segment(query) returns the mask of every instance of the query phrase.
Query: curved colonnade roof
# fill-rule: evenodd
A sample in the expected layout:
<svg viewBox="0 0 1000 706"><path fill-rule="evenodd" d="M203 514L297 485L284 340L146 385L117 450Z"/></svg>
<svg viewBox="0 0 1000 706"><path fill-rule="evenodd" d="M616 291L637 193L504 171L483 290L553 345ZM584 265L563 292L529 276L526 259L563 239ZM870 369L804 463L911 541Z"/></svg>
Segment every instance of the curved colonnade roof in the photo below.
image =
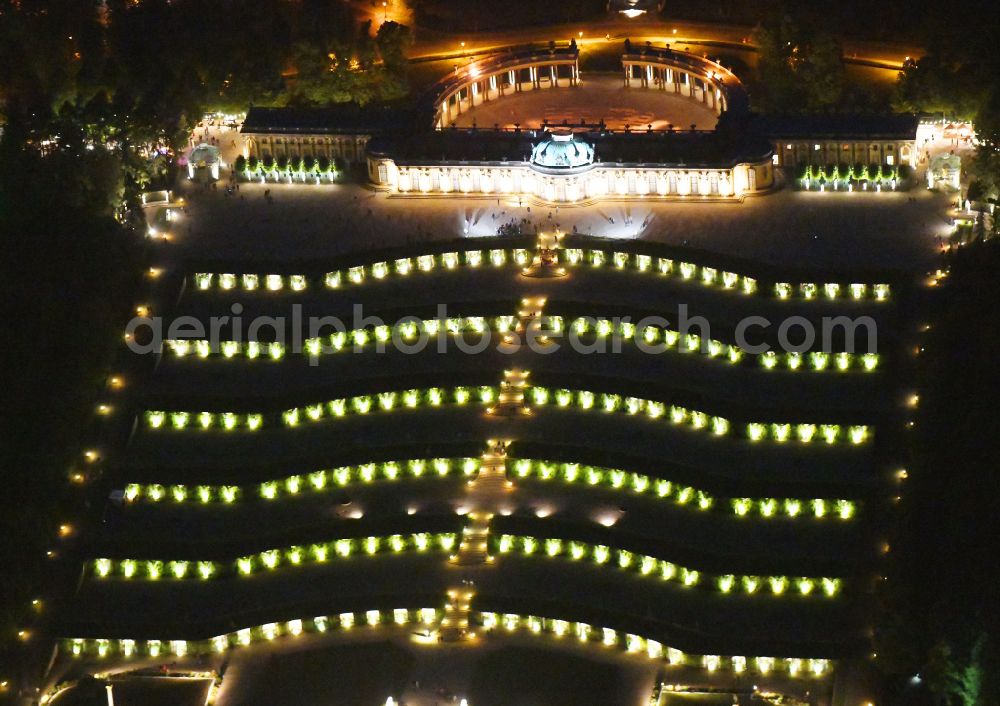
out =
<svg viewBox="0 0 1000 706"><path fill-rule="evenodd" d="M584 130L574 133L574 142L587 144L592 150L593 158L572 158L582 167L599 164L622 164L670 167L725 167L744 162L767 160L772 151L771 144L761 138L724 131L700 132L680 131L658 132L635 131L627 133ZM552 143L551 133L541 130L447 129L443 130L378 136L368 144L371 156L387 156L410 165L427 165L448 164L460 166L488 163L492 166L532 162L544 168L549 166L531 159L534 151L543 145L542 153L546 152ZM572 126L554 126L555 131L565 131Z"/></svg>

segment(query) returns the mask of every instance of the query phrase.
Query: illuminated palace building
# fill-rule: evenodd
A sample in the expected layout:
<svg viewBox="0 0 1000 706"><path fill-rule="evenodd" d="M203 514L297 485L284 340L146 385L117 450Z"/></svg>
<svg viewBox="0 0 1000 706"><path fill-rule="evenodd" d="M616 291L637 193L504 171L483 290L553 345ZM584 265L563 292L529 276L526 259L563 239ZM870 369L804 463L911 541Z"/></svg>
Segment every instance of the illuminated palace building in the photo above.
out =
<svg viewBox="0 0 1000 706"><path fill-rule="evenodd" d="M397 196L511 196L549 203L580 204L602 199L691 199L724 200L764 194L776 187L774 166L853 164L859 162L891 168L915 162L916 121L908 116L763 119L750 113L746 94L738 78L720 63L685 52L627 45L621 59L622 85L627 95L643 100L645 109L633 112L636 123L606 119L598 113L568 119L531 125L493 123L487 129L476 125L476 118L508 118L505 102L518 109L528 93L545 90L544 103L556 107L586 98L592 81L581 79L576 46L502 53L478 59L442 78L405 116L398 111L346 109L251 109L243 129L248 155L259 159L323 157L345 163L364 164L373 187Z"/></svg>

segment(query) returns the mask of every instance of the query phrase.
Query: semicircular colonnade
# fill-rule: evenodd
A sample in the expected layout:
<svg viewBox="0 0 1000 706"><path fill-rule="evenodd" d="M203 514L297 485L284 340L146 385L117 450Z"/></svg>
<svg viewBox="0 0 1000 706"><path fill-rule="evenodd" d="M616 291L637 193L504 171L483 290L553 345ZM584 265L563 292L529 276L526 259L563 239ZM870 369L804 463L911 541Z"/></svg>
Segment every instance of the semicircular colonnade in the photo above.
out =
<svg viewBox="0 0 1000 706"><path fill-rule="evenodd" d="M441 79L431 90L435 94L433 127L438 128L447 127L455 117L483 103L501 98L509 94L539 89L546 83L551 87L558 87L561 79L567 86L577 86L579 81L579 53L575 46L546 49L531 49L494 55L472 62L463 68L456 65L454 72Z"/></svg>

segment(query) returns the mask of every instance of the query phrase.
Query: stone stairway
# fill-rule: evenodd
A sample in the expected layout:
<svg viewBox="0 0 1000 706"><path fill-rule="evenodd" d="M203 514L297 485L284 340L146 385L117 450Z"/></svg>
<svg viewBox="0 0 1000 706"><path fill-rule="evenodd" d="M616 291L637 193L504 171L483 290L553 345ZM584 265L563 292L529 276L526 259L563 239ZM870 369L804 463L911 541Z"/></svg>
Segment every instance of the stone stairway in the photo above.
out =
<svg viewBox="0 0 1000 706"><path fill-rule="evenodd" d="M490 523L500 502L513 488L512 482L508 480L506 470L506 457L507 441L490 440L476 477L468 482L466 495L472 509L467 513L468 523L463 529L458 551L450 559L450 563L463 571L463 579L460 585L454 585L448 590L444 613L440 627L440 636L443 641L461 641L471 637L468 629L469 605L474 593L471 577L476 569L491 565L494 559L489 553Z"/></svg>
<svg viewBox="0 0 1000 706"><path fill-rule="evenodd" d="M448 563L461 573L461 582L452 584L448 589L443 616L439 628L439 636L442 641L455 642L467 640L474 636L469 629L470 603L475 594L473 577L480 571L493 564L494 559L489 552L490 524L495 514L507 506L506 500L515 487L507 475L506 461L509 439L491 439L487 443L477 475L469 481L466 488L467 524L463 529L458 549ZM525 403L525 390L528 384L529 372L518 368L505 371L496 402L485 411L488 416L515 418L530 415L531 410ZM515 331L523 336L530 326L537 326L545 303L545 297L522 298Z"/></svg>
<svg viewBox="0 0 1000 706"><path fill-rule="evenodd" d="M497 402L487 410L487 414L494 416L501 416L510 417L530 414L530 410L524 403L524 389L527 384L528 372L518 369L504 371L504 379L501 383Z"/></svg>
<svg viewBox="0 0 1000 706"><path fill-rule="evenodd" d="M522 270L521 275L528 277L542 278L563 277L567 275L566 268L559 264L558 249L564 234L560 232L547 233L541 232L537 236L536 250L531 263Z"/></svg>
<svg viewBox="0 0 1000 706"><path fill-rule="evenodd" d="M468 514L470 522L462 531L462 536L458 551L452 559L454 563L463 566L477 566L492 562L492 558L488 551L489 525L494 513L479 511L475 511Z"/></svg>
<svg viewBox="0 0 1000 706"><path fill-rule="evenodd" d="M469 490L484 506L488 501L498 499L514 486L508 478L506 466L506 455L509 442L504 440L489 440L488 449L482 456L479 472L475 478L469 482Z"/></svg>
<svg viewBox="0 0 1000 706"><path fill-rule="evenodd" d="M442 641L451 642L460 641L474 636L469 633L469 622L470 604L475 593L471 586L471 582L463 581L462 585L450 588L447 593L447 599L440 627L440 636Z"/></svg>

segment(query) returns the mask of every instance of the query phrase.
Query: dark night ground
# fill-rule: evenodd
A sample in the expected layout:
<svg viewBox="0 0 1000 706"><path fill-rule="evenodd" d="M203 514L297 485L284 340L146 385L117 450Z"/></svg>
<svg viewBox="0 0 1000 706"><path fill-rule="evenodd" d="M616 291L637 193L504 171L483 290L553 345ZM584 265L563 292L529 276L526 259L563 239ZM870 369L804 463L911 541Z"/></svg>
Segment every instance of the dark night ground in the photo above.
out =
<svg viewBox="0 0 1000 706"><path fill-rule="evenodd" d="M620 670L611 665L597 663L578 656L531 648L506 648L490 654L481 660L473 677L469 697L470 703L479 706L579 706L587 704L613 706L630 702L624 701Z"/></svg>
<svg viewBox="0 0 1000 706"><path fill-rule="evenodd" d="M336 706L382 706L390 688L397 696L413 684L417 671L416 658L400 647L384 643L374 643L275 655L260 663L266 670L243 669L233 691L222 694L225 704L321 703ZM626 703L618 667L571 655L530 648L501 648L480 657L472 667L467 697L470 704L477 706L614 706ZM438 666L447 669L448 660Z"/></svg>
<svg viewBox="0 0 1000 706"><path fill-rule="evenodd" d="M211 683L210 679L196 679L137 678L115 684L112 691L115 706L203 706ZM51 702L51 706L107 706L108 702L105 683L88 680L64 692Z"/></svg>
<svg viewBox="0 0 1000 706"><path fill-rule="evenodd" d="M220 704L247 706L307 703L328 706L382 706L388 694L400 695L419 678L418 657L390 642L334 646L293 652L260 653L247 660L219 693ZM482 654L470 666L466 655L455 661L455 671L470 671L457 680L469 682L466 698L476 706L614 706L631 704L634 700L619 667L575 655L528 647L505 647ZM115 706L199 706L204 703L206 682L144 678L114 685ZM107 700L103 682L86 682L53 700L53 706L106 706ZM431 659L432 669L447 672L452 660L442 655ZM421 686L436 688L436 683L426 683Z"/></svg>

